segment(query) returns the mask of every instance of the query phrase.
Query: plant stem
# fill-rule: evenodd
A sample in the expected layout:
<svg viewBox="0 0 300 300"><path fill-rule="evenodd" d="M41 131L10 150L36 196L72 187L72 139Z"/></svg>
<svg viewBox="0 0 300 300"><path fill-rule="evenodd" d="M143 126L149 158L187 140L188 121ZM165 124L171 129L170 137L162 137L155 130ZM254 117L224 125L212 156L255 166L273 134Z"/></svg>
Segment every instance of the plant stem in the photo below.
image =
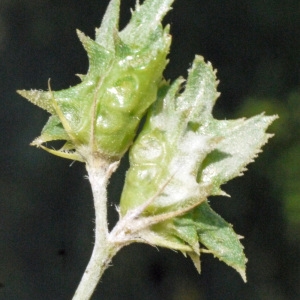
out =
<svg viewBox="0 0 300 300"><path fill-rule="evenodd" d="M89 262L77 289L73 298L73 300L86 300L90 299L102 275L109 265L113 256L117 253L119 249L109 242L108 237L107 210L107 187L109 179L116 168L117 163L110 163L100 158L95 155L87 162L86 167L93 194L95 211L95 245Z"/></svg>

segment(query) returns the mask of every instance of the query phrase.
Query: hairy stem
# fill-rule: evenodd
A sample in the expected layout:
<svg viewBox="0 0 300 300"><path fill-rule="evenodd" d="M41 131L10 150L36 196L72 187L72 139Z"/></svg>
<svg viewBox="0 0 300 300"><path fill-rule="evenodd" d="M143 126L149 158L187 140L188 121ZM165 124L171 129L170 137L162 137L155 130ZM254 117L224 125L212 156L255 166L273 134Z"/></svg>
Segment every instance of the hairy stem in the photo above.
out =
<svg viewBox="0 0 300 300"><path fill-rule="evenodd" d="M109 179L114 170L116 169L117 163L110 163L96 156L94 156L87 162L86 167L93 194L95 211L95 242L93 251L89 262L78 287L72 300L86 300L90 299L102 275L109 265L113 256L117 253L119 249L109 242L108 237L107 210L107 187Z"/></svg>
<svg viewBox="0 0 300 300"><path fill-rule="evenodd" d="M111 163L95 155L87 161L86 167L94 198L95 214L95 245L90 260L79 285L72 300L90 300L100 279L104 272L108 267L113 257L121 248L134 242L147 242L140 235L140 231L153 225L179 215L189 210L200 203L200 201L186 209L151 217L142 217L141 215L148 205L152 203L170 181L169 179L158 192L151 198L143 204L130 212L120 219L113 230L109 234L107 219L107 186L110 178L117 166L119 162Z"/></svg>

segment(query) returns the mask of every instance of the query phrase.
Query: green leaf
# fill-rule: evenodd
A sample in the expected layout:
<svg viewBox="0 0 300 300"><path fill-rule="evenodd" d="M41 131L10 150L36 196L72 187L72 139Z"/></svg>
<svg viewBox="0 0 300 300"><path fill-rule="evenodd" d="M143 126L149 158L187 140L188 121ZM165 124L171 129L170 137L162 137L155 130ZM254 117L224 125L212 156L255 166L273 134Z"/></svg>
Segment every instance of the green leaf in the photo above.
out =
<svg viewBox="0 0 300 300"><path fill-rule="evenodd" d="M220 186L235 177L242 175L246 167L256 156L271 135L266 133L268 126L275 120L276 116L267 117L262 114L249 119L227 120L215 120L212 115L213 106L218 97L216 71L200 56L196 56L185 83L181 77L171 84L163 79L162 74L168 61L167 57L171 41L169 26L163 27L161 23L163 18L170 9L174 0L145 0L141 6L137 1L136 8L128 25L119 32L119 20L120 0L111 0L94 41L77 30L78 36L86 51L89 59L89 68L86 75L79 75L81 83L73 87L59 91L52 91L49 83L49 91L17 91L23 96L51 114L40 135L32 144L42 148L51 153L68 159L89 162L91 157L100 157L111 163L119 160L130 147L130 167L127 173L120 203L121 218L132 221L127 232L134 241L142 241L180 251L185 255L189 255L200 273L200 253L207 251L238 271L246 281L245 268L246 260L238 235L233 231L232 227L210 208L206 199L212 195L225 195ZM61 148L57 150L44 146L47 142L61 140L65 142ZM142 119L147 112L147 118L137 138L136 133Z"/></svg>
<svg viewBox="0 0 300 300"><path fill-rule="evenodd" d="M229 224L210 208L207 202L203 203L189 213L182 217L177 218L173 221L179 233L180 233L180 237L183 238L182 233L188 237L196 230L198 236L199 242L207 248L209 252L239 272L244 281L246 281L245 267L247 260L243 252L243 247L240 241L240 237L236 234L232 228L232 225Z"/></svg>
<svg viewBox="0 0 300 300"><path fill-rule="evenodd" d="M198 172L198 180L204 182L211 182L213 185L213 190L212 195L225 195L220 188L220 186L235 177L242 175L246 169L245 166L254 161L254 159L260 151L260 148L265 144L272 135L264 133L268 127L278 116L265 116L261 114L248 119L229 120L221 121L216 120L211 122L202 132L205 133L214 132L222 137L222 138L214 150L207 156Z"/></svg>
<svg viewBox="0 0 300 300"><path fill-rule="evenodd" d="M137 5L137 11L133 13L132 19L122 32L118 32L120 1L112 0L109 5L100 28L96 30L96 39L92 40L79 31L77 31L79 38L88 54L89 62L89 69L87 75L80 75L81 83L73 87L59 91L51 91L49 86L49 92L37 91L18 91L21 95L60 119L61 125L67 134L66 143L74 145L74 151L86 162L91 155L98 155L111 161L118 160L122 157L132 143L140 122L147 110L156 99L158 88L162 79L162 74L167 62L167 57L171 41L169 34L169 27L163 28L161 22L173 1L168 0L156 1L146 1L141 5ZM56 133L48 129L46 137L44 132L38 141L49 141L57 139Z"/></svg>
<svg viewBox="0 0 300 300"><path fill-rule="evenodd" d="M246 281L245 268L246 259L238 236L229 224L224 221L221 217L211 210L206 200L211 195L226 195L221 189L221 185L231 179L242 174L246 165L252 161L271 135L265 132L276 116L267 117L262 114L249 119L227 120L215 120L212 115L212 110L218 95L216 74L210 63L206 63L202 57L196 56L189 74L185 88L181 87L184 80L180 78L170 85L166 81L161 85L156 103L152 105L142 130L130 150L130 167L127 173L120 203L121 214L123 217L146 204L142 217L150 223L159 223L139 233L140 237L150 243L169 248L173 248L172 244L176 239L176 245L173 249L179 250L191 257L197 269L200 270L200 249L199 243L205 246L209 252L237 270ZM183 250L189 246L189 250Z"/></svg>
<svg viewBox="0 0 300 300"><path fill-rule="evenodd" d="M215 101L217 97L215 73L210 64L206 64L201 56L197 56L191 69L185 91L179 94L183 80L179 79L170 86L166 83L162 85L157 102L152 106L142 131L130 151L130 160L131 166L127 174L121 200L121 212L123 216L129 210L140 205L153 196L162 184L171 179L161 195L146 209L150 214L154 212L163 212L177 210L181 207L191 206L206 199L211 189L211 183L196 182L196 175L200 166L206 155L212 151L220 139L212 134L206 135L199 133L200 123L195 123L198 112L204 111L206 105L200 94L204 95L204 100ZM192 97L193 90L198 86L198 97ZM196 124L196 129L191 125Z"/></svg>

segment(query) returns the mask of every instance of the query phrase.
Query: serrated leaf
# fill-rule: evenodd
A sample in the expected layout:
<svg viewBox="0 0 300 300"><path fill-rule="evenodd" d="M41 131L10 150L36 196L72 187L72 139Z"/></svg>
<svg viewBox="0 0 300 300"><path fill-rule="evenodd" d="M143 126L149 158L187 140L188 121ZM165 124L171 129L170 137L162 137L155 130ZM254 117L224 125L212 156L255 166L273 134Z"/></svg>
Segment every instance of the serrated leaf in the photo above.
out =
<svg viewBox="0 0 300 300"><path fill-rule="evenodd" d="M182 232L188 236L196 229L199 241L199 242L207 248L211 254L235 269L240 274L244 281L246 281L246 276L245 272L247 259L246 258L243 251L244 248L240 242L240 237L233 231L232 225L228 224L225 220L212 210L207 202L204 202L185 216L174 219L174 223L179 233L181 231L180 238L182 238ZM182 230L183 227L186 231ZM186 230L188 228L191 230Z"/></svg>
<svg viewBox="0 0 300 300"><path fill-rule="evenodd" d="M77 31L79 38L88 54L89 62L89 69L87 75L79 75L83 82L73 87L59 91L51 91L49 86L49 92L37 91L19 91L19 93L33 103L46 110L53 115L58 116L68 137L67 142L73 144L78 155L87 161L89 156L97 154L98 156L105 157L112 161L120 159L132 143L141 120L149 107L156 99L158 87L162 79L162 73L167 63L166 57L168 53L171 41L169 34L169 27L163 28L161 21L173 2L169 0L155 1L146 1L141 5L137 5L137 11L133 13L132 19L123 31L118 32L120 1L112 0L109 5L100 27L96 32L96 40L92 40L79 31ZM55 132L48 130L39 141L45 140L49 141L58 139ZM55 133L51 140L51 132ZM145 33L142 29L146 29Z"/></svg>
<svg viewBox="0 0 300 300"><path fill-rule="evenodd" d="M156 215L160 223L156 226L149 227L154 236L164 236L165 241L160 240L158 245L170 248L170 242L176 236L180 245L190 246L192 251L181 251L190 256L198 270L200 270L199 248L199 242L203 245L214 255L238 271L245 281L245 267L246 259L243 253L243 248L231 226L218 215L212 211L205 200L210 195L225 195L220 186L229 180L242 174L246 165L253 161L260 149L267 141L270 135L265 132L276 116L268 117L261 115L248 119L228 120L220 121L213 118L212 109L219 94L216 88L218 83L215 72L210 63L205 63L203 57L197 56L190 70L185 88L181 93L183 80L180 78L171 85L166 82L160 88L157 102L152 106L142 130L130 151L130 168L127 173L120 205L122 217L133 211L154 197L155 198L145 209L143 214L144 218L154 220ZM156 195L163 183L169 182L158 195ZM183 217L174 216L176 212ZM140 236L143 238L144 230Z"/></svg>
<svg viewBox="0 0 300 300"><path fill-rule="evenodd" d="M214 150L209 154L207 156L199 170L198 176L198 180L204 182L209 182L213 184L213 191L212 195L220 195L225 194L221 191L220 186L235 177L242 175L245 170L245 166L253 161L259 152L261 147L265 144L272 135L264 133L268 127L278 116L265 116L261 114L248 119L243 119L224 121L218 121L216 120L210 123L205 129L206 133L213 132L222 136L222 138Z"/></svg>
<svg viewBox="0 0 300 300"><path fill-rule="evenodd" d="M137 1L136 8L128 25L120 33L118 28L120 4L120 0L111 0L100 27L96 32L96 39L92 40L79 31L77 33L89 57L89 69L86 75L80 75L81 83L68 89L52 92L50 86L48 92L34 90L28 91L19 91L20 94L52 115L42 131L41 136L31 143L55 155L84 162L90 162L89 158L100 157L110 162L118 161L133 143L130 153L130 168L127 173L120 206L121 218L131 220L136 229L129 226L126 234L135 241L140 241L181 251L185 255L189 255L200 273L200 249L199 242L206 247L208 251L238 271L245 281L245 267L246 259L243 253L243 248L231 226L212 210L206 201L210 195L226 195L221 189L221 185L233 178L242 174L247 164L251 162L271 135L264 133L276 116L268 117L261 115L246 119L220 121L213 118L212 110L218 95L216 73L210 63L205 63L201 56L196 56L184 87L182 77L170 84L162 79L162 73L167 63L167 56L171 42L168 25L164 29L161 22L174 0L145 0L141 6ZM61 149L57 150L46 147L43 143L59 140L66 141ZM134 139L141 120L148 110L147 119L138 137Z"/></svg>
<svg viewBox="0 0 300 300"><path fill-rule="evenodd" d="M243 119L219 121L214 119L212 115L213 106L219 94L216 89L217 83L215 72L210 63L206 64L201 56L197 56L190 71L185 90L180 94L182 79L177 80L170 87L167 82L161 87L158 100L151 109L142 131L139 135L130 151L130 160L131 166L126 176L126 180L121 199L121 212L123 216L129 210L140 205L155 194L161 184L171 178L170 182L163 192L146 210L150 213L170 210L173 205L176 209L182 207L193 199L203 199L210 187L210 195L226 194L220 190L220 185L237 176L241 175L247 164L251 162L271 135L265 133L266 129L276 117L256 116L248 120Z"/></svg>
<svg viewBox="0 0 300 300"><path fill-rule="evenodd" d="M152 107L142 131L138 137L130 151L130 160L131 166L127 174L121 200L121 212L124 216L127 211L136 207L152 197L163 183L172 178L162 193L147 209L148 213L168 211L201 202L208 196L211 188L210 183L197 182L197 173L200 165L205 158L216 146L220 139L218 135L214 137L213 133L204 135L199 130L202 120L195 124L196 116L207 111L207 102L214 103L218 95L216 88L217 83L215 73L211 65L205 63L203 57L197 56L190 71L185 91L180 95L181 84L183 80L179 79L170 86L165 82L161 88L157 102ZM200 89L192 102L190 98L197 87Z"/></svg>

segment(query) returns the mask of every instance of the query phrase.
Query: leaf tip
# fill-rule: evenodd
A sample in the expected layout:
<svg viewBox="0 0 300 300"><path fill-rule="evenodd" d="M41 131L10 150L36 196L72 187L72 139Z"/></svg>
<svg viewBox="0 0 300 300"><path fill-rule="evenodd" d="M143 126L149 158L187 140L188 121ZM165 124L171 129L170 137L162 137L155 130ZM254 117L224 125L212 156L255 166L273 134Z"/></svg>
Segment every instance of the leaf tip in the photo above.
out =
<svg viewBox="0 0 300 300"><path fill-rule="evenodd" d="M194 252L189 252L187 253L188 255L191 259L198 273L201 274L201 266L200 255Z"/></svg>
<svg viewBox="0 0 300 300"><path fill-rule="evenodd" d="M240 275L241 276L243 281L245 282L243 283L247 283L247 278L245 268L241 268L240 270L240 268L236 268L236 270Z"/></svg>

